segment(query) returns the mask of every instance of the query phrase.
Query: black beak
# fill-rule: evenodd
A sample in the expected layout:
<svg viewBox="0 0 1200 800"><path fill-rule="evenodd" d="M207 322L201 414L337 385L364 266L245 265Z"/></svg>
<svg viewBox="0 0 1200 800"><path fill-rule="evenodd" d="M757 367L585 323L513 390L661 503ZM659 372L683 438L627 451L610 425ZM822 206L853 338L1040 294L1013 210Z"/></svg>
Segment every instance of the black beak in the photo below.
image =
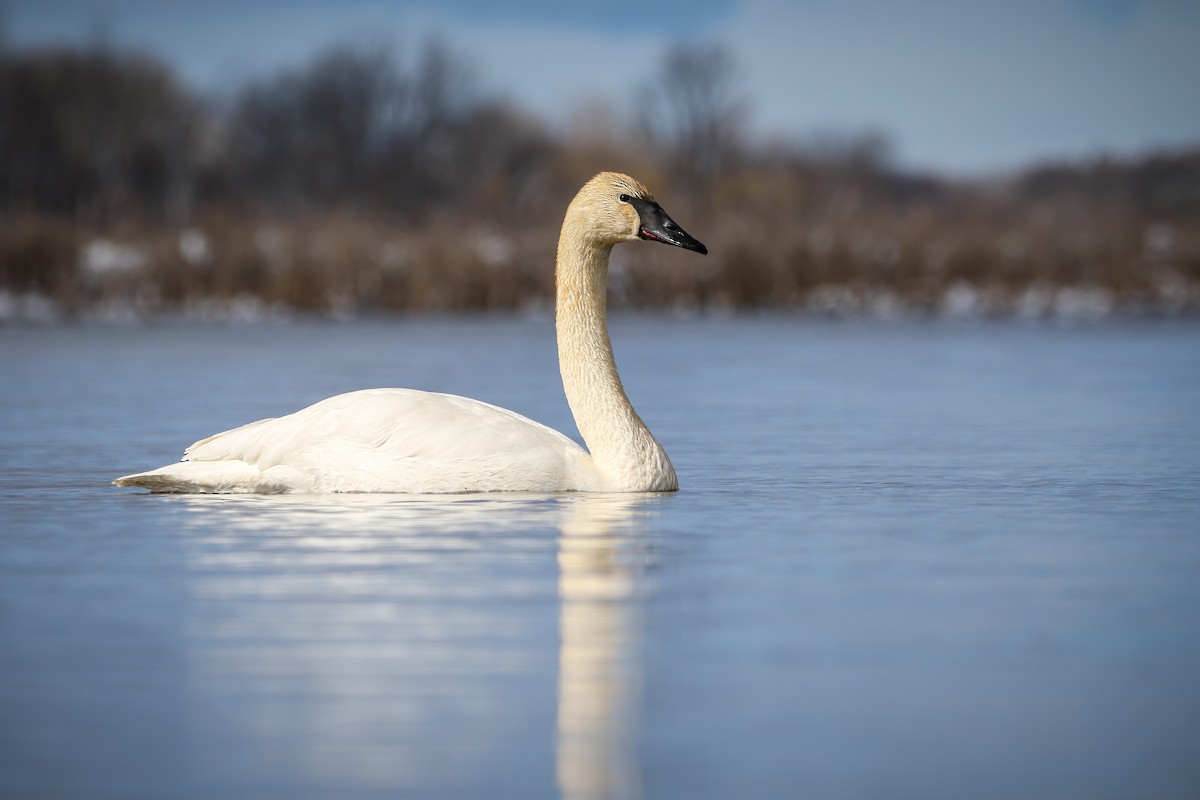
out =
<svg viewBox="0 0 1200 800"><path fill-rule="evenodd" d="M646 240L661 242L697 252L704 255L708 252L706 246L691 236L674 222L656 202L632 197L629 201L638 212L640 219L639 237Z"/></svg>

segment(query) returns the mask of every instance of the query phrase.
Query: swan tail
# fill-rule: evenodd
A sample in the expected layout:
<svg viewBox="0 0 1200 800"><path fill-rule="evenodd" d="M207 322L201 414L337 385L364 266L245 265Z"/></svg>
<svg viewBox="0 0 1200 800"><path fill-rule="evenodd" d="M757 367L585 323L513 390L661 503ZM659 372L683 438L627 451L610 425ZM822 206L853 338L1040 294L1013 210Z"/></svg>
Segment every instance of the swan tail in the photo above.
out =
<svg viewBox="0 0 1200 800"><path fill-rule="evenodd" d="M240 460L225 460L221 461L183 461L153 470L124 476L112 481L115 486L133 486L147 489L153 493L237 493L271 491L271 487L262 485L263 475L257 467Z"/></svg>

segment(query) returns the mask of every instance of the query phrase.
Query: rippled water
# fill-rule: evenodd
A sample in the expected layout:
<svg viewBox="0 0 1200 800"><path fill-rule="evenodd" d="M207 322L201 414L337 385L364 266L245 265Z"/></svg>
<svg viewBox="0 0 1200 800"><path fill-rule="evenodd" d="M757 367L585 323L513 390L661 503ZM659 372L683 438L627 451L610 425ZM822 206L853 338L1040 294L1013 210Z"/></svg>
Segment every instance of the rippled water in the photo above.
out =
<svg viewBox="0 0 1200 800"><path fill-rule="evenodd" d="M113 476L166 463L200 436L358 387L400 385L460 393L509 407L575 434L557 380L551 327L544 320L426 320L392 324L0 328L0 794L5 797L266 798L1190 797L1200 783L1200 324L1179 322L1078 325L623 319L613 321L617 356L632 399L673 457L684 489L673 496L163 497L110 487Z"/></svg>

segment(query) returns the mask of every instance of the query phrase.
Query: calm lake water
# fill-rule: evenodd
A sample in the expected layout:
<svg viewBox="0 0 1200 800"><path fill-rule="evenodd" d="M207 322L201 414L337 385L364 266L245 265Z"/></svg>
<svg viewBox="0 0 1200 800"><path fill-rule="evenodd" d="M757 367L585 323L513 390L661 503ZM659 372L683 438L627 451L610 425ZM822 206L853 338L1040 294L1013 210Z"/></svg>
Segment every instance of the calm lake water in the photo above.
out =
<svg viewBox="0 0 1200 800"><path fill-rule="evenodd" d="M674 495L200 497L153 496L108 485L112 477L174 461L192 440L248 421L291 411L334 393L372 386L406 386L464 394L508 407L575 435L557 377L552 327L543 319L436 319L390 323L31 327L0 329L0 796L16 798L1196 798L1200 785L1200 322L830 324L782 319L679 320L627 317L612 321L618 360L633 402L672 455L683 489Z"/></svg>

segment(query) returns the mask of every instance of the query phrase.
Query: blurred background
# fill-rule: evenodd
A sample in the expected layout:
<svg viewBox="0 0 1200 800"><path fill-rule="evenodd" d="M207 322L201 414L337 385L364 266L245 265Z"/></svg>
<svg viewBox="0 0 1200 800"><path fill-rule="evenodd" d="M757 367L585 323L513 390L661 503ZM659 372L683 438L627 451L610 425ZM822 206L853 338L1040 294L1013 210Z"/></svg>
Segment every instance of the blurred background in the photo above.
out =
<svg viewBox="0 0 1200 800"><path fill-rule="evenodd" d="M1200 424L1200 4L1192 0L907 0L659 0L653 3L454 0L0 0L0 798L631 798L1195 798L1200 781ZM676 465L682 490L668 495L170 497L113 489L112 478L173 461L190 441L361 387L402 385L480 398L574 435L557 368L551 315L554 248L565 207L585 179L605 168L637 175L711 255L636 244L614 250L609 305L633 311L611 327L625 387Z"/></svg>
<svg viewBox="0 0 1200 800"><path fill-rule="evenodd" d="M671 214L713 252L698 265L663 248L625 248L614 261L610 302L617 307L679 310L780 309L831 315L1103 316L1116 312L1176 314L1200 310L1200 6L1175 0L1064 0L995 4L666 0L647 7L539 0L497 6L478 0L424 4L365 0L237 3L134 0L8 0L0 5L0 320L167 315L252 318L297 312L342 316L409 311L535 310L549 306L556 234L566 204L583 180L602 168L628 171L648 183Z"/></svg>

